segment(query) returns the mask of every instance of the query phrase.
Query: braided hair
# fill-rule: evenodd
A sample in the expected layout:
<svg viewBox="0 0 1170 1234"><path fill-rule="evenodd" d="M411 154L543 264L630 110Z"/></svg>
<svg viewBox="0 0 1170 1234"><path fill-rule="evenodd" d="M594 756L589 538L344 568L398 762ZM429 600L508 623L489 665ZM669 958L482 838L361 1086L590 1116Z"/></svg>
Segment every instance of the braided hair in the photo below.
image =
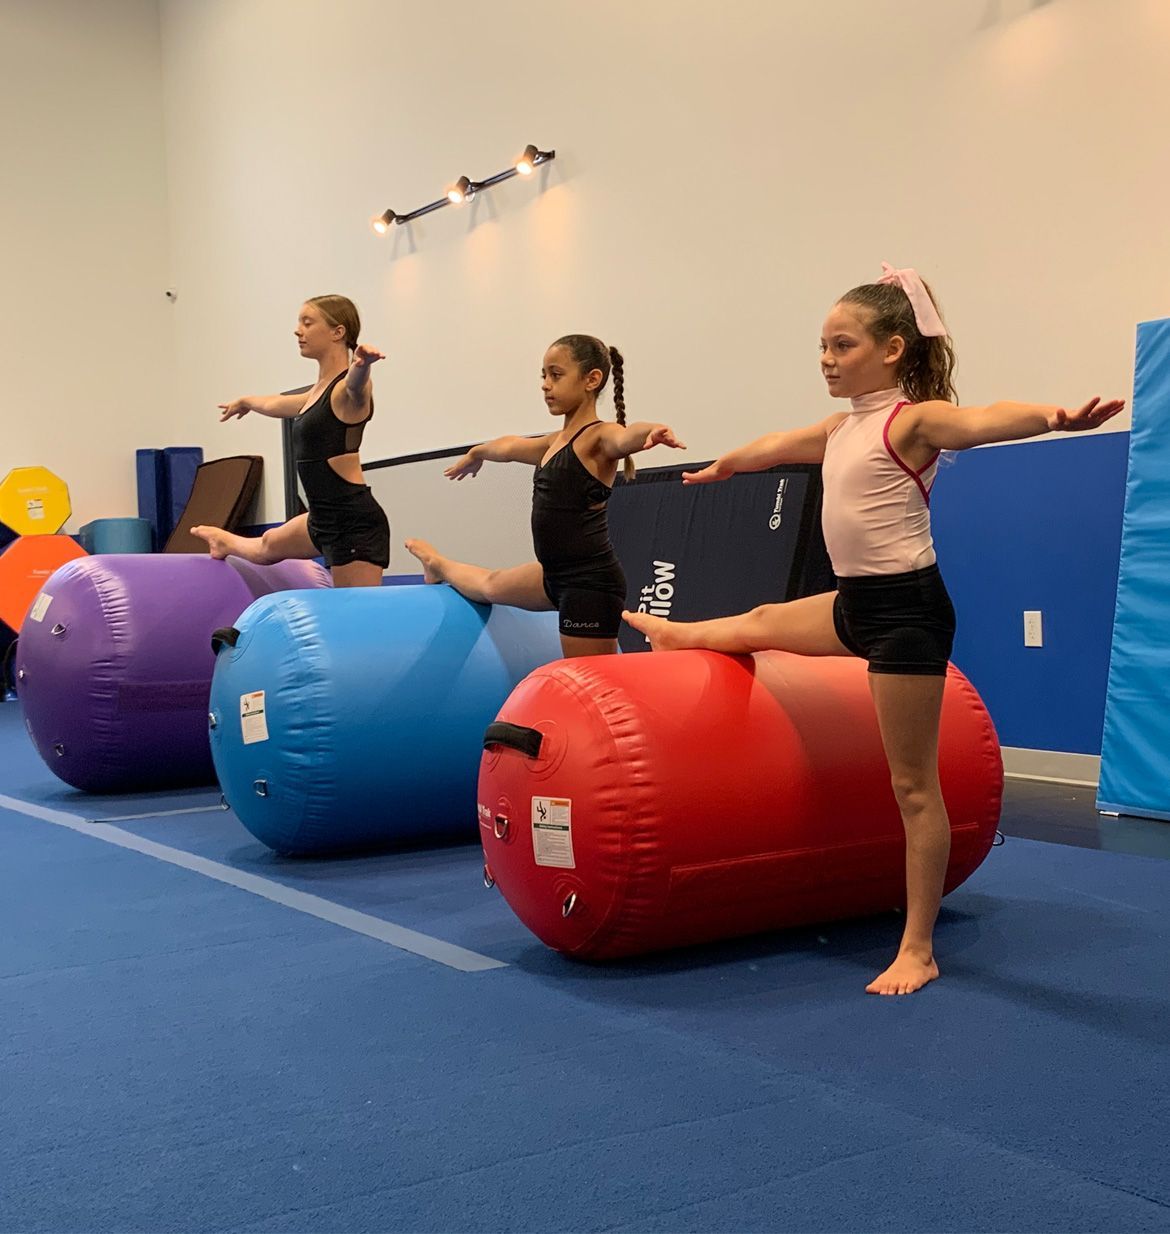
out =
<svg viewBox="0 0 1170 1234"><path fill-rule="evenodd" d="M624 426L626 422L624 391L624 358L616 347L607 346L597 337L580 334L570 334L557 339L552 346L564 346L584 374L596 369L602 373L602 379L597 390L598 396L604 390L612 372L613 380L613 399L617 424ZM635 468L632 459L628 455L624 461L623 474L627 482L634 480Z"/></svg>

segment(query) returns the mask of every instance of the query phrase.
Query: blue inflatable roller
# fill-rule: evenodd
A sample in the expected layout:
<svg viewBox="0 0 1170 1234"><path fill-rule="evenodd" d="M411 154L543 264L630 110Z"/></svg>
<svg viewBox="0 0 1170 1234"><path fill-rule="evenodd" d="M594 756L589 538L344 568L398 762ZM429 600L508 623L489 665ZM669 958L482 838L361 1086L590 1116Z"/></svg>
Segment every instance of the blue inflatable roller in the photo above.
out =
<svg viewBox="0 0 1170 1234"><path fill-rule="evenodd" d="M304 854L390 846L408 841L477 837L476 786L484 732L513 688L533 669L562 657L555 614L474 605L444 584L344 589L263 597L246 609L234 627L217 632L209 717L213 760L225 798L252 835L279 853Z"/></svg>

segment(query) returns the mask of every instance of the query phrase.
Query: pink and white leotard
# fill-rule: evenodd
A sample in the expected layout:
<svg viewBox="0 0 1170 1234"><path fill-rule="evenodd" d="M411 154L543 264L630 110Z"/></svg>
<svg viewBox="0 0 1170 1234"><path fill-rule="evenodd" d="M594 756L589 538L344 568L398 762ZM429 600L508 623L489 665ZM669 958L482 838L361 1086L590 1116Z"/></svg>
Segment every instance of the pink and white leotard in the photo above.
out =
<svg viewBox="0 0 1170 1234"><path fill-rule="evenodd" d="M929 496L937 468L937 455L918 472L898 456L889 439L889 429L896 416L909 402L902 390L890 388L853 399L851 413L829 434L822 470L824 489L822 521L824 537L834 572L840 577L900 574L934 565L936 559L930 527Z"/></svg>

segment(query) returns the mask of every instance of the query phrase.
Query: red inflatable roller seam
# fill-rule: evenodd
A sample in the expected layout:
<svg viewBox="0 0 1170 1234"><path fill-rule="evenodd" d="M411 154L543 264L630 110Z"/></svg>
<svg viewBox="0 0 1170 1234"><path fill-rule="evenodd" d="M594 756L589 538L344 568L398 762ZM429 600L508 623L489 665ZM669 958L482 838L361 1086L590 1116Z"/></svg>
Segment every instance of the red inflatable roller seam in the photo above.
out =
<svg viewBox="0 0 1170 1234"><path fill-rule="evenodd" d="M810 922L888 910L905 903L904 838L863 662L846 657L813 658L770 652L739 658L699 651L565 660L536 670L513 690L497 721L541 734L538 755L498 743L485 750L479 778L479 815L487 870L518 916L548 945L581 959L607 959ZM1002 766L993 725L974 689L952 665L944 694L940 739L940 776L951 819L952 849L945 890L955 888L977 868L993 843L1002 793Z"/></svg>

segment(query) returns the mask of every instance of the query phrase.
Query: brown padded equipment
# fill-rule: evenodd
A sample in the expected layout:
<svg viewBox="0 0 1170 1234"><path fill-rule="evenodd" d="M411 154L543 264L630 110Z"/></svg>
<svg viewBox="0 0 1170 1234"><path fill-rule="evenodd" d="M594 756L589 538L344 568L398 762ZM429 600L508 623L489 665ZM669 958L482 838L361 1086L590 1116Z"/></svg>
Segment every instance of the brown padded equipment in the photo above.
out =
<svg viewBox="0 0 1170 1234"><path fill-rule="evenodd" d="M208 553L206 542L192 535L189 528L196 525L216 526L232 533L239 530L255 498L262 475L264 459L260 456L243 455L227 457L202 463L197 469L192 491L183 512L163 550L168 553Z"/></svg>

